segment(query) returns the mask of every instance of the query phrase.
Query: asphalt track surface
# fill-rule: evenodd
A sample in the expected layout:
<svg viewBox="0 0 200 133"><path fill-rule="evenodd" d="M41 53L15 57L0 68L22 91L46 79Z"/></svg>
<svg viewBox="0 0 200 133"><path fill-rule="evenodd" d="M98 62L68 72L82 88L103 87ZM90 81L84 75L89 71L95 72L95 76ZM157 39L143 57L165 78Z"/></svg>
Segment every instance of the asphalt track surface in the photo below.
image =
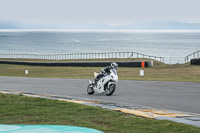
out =
<svg viewBox="0 0 200 133"><path fill-rule="evenodd" d="M85 98L103 100L120 103L125 103L133 105L141 105L156 108L173 110L187 112L200 114L200 82L175 82L153 81L136 81L120 80L117 84L117 88L115 92L112 96L106 96L105 94L101 94L87 95L86 89L88 84L88 80L84 79L64 79L42 78L35 78L13 77L0 77L0 90L23 91L44 94L50 94L62 96L72 96L74 97Z"/></svg>

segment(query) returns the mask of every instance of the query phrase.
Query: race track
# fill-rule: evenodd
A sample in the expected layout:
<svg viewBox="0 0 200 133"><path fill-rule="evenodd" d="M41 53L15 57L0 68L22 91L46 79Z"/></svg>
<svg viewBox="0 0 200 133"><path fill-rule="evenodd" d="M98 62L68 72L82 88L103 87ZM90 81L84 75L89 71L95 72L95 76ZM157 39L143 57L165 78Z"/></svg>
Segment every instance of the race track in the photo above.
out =
<svg viewBox="0 0 200 133"><path fill-rule="evenodd" d="M140 105L147 106L155 108L175 110L180 111L200 114L200 83L196 82L172 82L150 81L132 81L120 80L117 84L117 88L115 92L112 96L106 96L105 94L101 94L87 95L86 89L88 84L88 80L82 79L64 79L42 78L27 78L21 77L23 78L15 77L0 77L0 90L21 91L31 92L45 94L51 94L63 96L70 96L77 97L94 99L105 100L113 102L124 103L135 105Z"/></svg>

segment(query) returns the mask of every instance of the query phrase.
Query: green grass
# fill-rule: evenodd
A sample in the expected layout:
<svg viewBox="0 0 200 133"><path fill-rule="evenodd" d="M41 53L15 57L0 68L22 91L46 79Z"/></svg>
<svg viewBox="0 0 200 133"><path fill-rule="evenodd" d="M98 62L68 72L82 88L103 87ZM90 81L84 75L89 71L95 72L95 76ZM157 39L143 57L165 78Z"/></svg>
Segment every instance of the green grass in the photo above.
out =
<svg viewBox="0 0 200 133"><path fill-rule="evenodd" d="M173 133L177 132L186 133L190 132L191 133L196 133L200 132L200 128L183 124L177 123L171 121L157 120L139 117L115 111L89 106L72 103L68 103L63 101L54 100L38 98L32 98L20 95L0 94L0 124L30 124L37 125L41 124L58 125L66 125L79 126L93 128L104 131L106 133L133 133L131 132L140 133L145 133L147 132L158 133L162 132L167 133Z"/></svg>
<svg viewBox="0 0 200 133"><path fill-rule="evenodd" d="M161 81L175 81L196 82L200 82L200 66L198 66L187 64L166 65L156 61L154 61L154 65L153 68L144 68L145 76L143 77L139 76L139 71L143 68L131 68L119 67L118 70L119 79L122 80L140 80ZM4 64L0 64L0 76L24 77L29 77L50 78L58 78L79 79L90 79L94 78L93 76L93 72L98 72L103 68L101 67L55 67L33 66L11 65ZM147 59L104 59L106 60L100 59L102 60L64 60L65 62L72 61L132 61L145 60L149 60ZM47 61L45 60L22 60L18 59L17 61L38 61L36 62ZM29 74L25 76L25 70L29 70ZM54 61L52 60L52 62L56 62Z"/></svg>

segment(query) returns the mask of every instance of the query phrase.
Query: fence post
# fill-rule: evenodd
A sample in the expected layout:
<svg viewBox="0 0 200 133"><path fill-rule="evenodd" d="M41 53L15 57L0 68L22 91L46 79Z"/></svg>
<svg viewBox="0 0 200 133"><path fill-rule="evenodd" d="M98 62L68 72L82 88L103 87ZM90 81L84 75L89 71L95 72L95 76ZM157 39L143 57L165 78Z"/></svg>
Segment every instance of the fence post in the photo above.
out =
<svg viewBox="0 0 200 133"><path fill-rule="evenodd" d="M185 56L185 65L187 63L186 58Z"/></svg>

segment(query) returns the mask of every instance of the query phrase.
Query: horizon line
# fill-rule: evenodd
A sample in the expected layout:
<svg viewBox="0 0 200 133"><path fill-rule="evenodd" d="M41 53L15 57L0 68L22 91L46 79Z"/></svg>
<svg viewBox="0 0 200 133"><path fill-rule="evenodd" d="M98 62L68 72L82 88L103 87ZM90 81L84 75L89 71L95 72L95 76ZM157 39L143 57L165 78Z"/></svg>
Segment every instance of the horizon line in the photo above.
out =
<svg viewBox="0 0 200 133"><path fill-rule="evenodd" d="M24 31L58 31L63 32L61 31L66 32L64 31L79 32L83 31L86 32L90 32L99 31L97 32L104 31L111 32L115 31L124 32L129 32L127 31L132 32L185 32L183 31L188 32L192 31L191 32L197 31L195 32L200 32L200 29L0 29L1 33L2 31L6 32L10 32L8 31L12 32L17 31L15 32L19 31L17 32Z"/></svg>

